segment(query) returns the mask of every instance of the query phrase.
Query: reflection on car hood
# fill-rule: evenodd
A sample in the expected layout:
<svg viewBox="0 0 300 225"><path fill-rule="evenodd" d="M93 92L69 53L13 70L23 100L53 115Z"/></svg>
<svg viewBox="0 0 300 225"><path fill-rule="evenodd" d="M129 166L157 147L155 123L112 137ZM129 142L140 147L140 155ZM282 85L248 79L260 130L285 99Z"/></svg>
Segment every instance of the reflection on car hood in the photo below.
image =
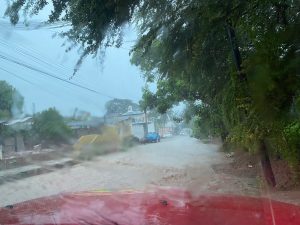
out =
<svg viewBox="0 0 300 225"><path fill-rule="evenodd" d="M160 189L155 191L139 192L120 192L116 193L102 192L95 192L73 193L37 199L10 206L0 209L0 224L63 224L67 223L76 224L134 225L147 224L172 225L224 225L286 225L290 224L293 225L300 224L300 207L294 205L273 201L266 199L227 195L201 195L196 197L182 190L176 189Z"/></svg>

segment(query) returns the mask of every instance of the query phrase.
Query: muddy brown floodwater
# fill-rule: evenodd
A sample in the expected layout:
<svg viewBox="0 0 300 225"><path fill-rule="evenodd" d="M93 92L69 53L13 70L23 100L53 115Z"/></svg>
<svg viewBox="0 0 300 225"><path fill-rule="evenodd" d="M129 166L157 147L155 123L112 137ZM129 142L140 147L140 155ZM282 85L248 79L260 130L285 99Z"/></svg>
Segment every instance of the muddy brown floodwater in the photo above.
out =
<svg viewBox="0 0 300 225"><path fill-rule="evenodd" d="M107 190L111 191L124 190L142 190L159 186L162 187L178 187L187 189L196 194L205 193L226 193L244 195L260 195L260 191L257 187L257 180L254 178L242 178L220 172L216 173L212 170L214 164L223 163L227 159L224 154L218 151L219 146L214 144L205 144L198 140L190 137L181 136L164 139L159 143L140 145L133 148L127 151L94 158L93 161L83 162L68 168L59 169L52 172L9 182L0 185L0 205L2 206L40 197L67 192L71 192L95 190Z"/></svg>

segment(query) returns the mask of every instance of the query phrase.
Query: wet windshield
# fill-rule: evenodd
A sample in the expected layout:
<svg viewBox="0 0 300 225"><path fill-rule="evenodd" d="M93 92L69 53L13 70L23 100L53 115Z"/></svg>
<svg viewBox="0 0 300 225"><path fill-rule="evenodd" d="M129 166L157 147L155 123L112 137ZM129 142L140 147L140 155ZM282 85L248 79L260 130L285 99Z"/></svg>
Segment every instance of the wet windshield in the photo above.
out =
<svg viewBox="0 0 300 225"><path fill-rule="evenodd" d="M285 205L288 212L298 213L300 202L300 15L300 1L262 0L240 1L196 0L145 1L135 0L118 1L112 0L8 0L0 3L0 207L7 210L19 203L32 200L38 205L45 200L35 200L46 197L67 203L63 196L84 205L93 211L96 197L89 200L75 197L95 193L114 193L121 202L104 208L98 223L115 224L118 217L109 218L108 214L120 210L126 200L132 208L136 204L146 206L136 197L118 195L125 192L144 193L148 203L155 199L150 193L157 193L177 201L170 205L169 200L159 199L160 206L179 207L181 201L190 204L187 208L200 210L198 196L223 196L221 201L213 199L210 205L235 208L234 204L248 204L245 208L251 208L252 200L265 200L291 204L293 209ZM155 224L170 224L166 213L148 220ZM188 215L192 218L200 218L196 212L179 211L178 215ZM145 211L154 216L155 210L149 206ZM178 224L187 224L184 219L178 219ZM53 210L60 208L59 204L53 203ZM243 212L243 219L253 214ZM5 218L0 209L0 221ZM286 212L279 205L278 211ZM132 221L140 221L134 215ZM126 219L121 224L129 224Z"/></svg>

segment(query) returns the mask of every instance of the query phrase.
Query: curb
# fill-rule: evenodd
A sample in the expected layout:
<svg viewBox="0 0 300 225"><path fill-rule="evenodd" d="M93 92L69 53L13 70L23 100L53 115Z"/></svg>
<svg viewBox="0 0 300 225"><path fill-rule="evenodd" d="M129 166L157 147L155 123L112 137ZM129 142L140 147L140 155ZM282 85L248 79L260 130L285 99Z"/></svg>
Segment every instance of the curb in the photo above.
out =
<svg viewBox="0 0 300 225"><path fill-rule="evenodd" d="M61 160L51 160L39 165L29 165L22 167L11 169L0 171L0 185L6 182L11 182L15 180L23 179L24 178L38 175L51 172L55 170L55 169L59 169L63 168L67 166L72 166L79 163L78 161L71 159L65 159Z"/></svg>

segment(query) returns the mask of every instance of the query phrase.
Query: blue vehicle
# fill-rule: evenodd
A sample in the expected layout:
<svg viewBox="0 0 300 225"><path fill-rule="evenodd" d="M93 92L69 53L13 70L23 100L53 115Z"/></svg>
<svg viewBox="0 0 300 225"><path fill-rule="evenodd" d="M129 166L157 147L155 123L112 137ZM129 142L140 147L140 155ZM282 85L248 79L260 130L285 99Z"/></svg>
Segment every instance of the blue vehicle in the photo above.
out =
<svg viewBox="0 0 300 225"><path fill-rule="evenodd" d="M145 143L160 142L160 135L156 132L149 132L145 137L143 141Z"/></svg>

